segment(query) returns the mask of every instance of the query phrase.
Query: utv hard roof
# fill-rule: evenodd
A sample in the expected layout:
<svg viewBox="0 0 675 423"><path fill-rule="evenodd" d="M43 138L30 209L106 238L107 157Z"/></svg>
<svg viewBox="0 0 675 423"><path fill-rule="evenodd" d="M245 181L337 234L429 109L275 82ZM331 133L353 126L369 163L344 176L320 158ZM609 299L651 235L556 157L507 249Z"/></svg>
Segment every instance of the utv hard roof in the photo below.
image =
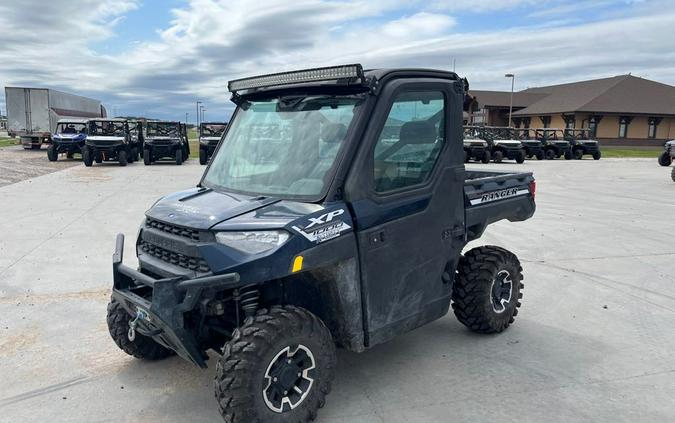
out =
<svg viewBox="0 0 675 423"><path fill-rule="evenodd" d="M86 121L92 122L90 121L103 122L127 122L127 119L119 118L107 118L104 117L100 118L91 118Z"/></svg>
<svg viewBox="0 0 675 423"><path fill-rule="evenodd" d="M407 68L377 69L366 70L359 64L351 64L337 66L300 70L256 76L233 80L228 82L228 90L235 95L245 95L265 91L272 91L302 87L361 87L365 89L375 89L378 81L393 74L403 77L431 77L455 80L460 79L456 73L442 70ZM465 89L468 89L468 83L465 79Z"/></svg>
<svg viewBox="0 0 675 423"><path fill-rule="evenodd" d="M57 124L68 123L72 123L83 124L87 123L88 120L86 119L66 118L62 119L59 119L57 123Z"/></svg>

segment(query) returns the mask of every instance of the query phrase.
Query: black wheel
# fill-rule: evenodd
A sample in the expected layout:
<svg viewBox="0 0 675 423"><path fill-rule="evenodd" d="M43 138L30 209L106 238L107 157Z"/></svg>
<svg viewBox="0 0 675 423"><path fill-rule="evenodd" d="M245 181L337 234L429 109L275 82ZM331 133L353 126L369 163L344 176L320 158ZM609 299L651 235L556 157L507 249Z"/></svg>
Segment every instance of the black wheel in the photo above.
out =
<svg viewBox="0 0 675 423"><path fill-rule="evenodd" d="M573 155L571 150L567 150L564 154L564 158L567 160L571 160L573 159Z"/></svg>
<svg viewBox="0 0 675 423"><path fill-rule="evenodd" d="M672 158L669 153L670 152L664 151L660 156L659 154L658 161L659 165L664 166L670 166L672 162Z"/></svg>
<svg viewBox="0 0 675 423"><path fill-rule="evenodd" d="M481 333L495 333L502 332L513 322L521 303L523 283L522 269L516 255L502 248L494 246L481 246L468 251L460 260L452 295L454 312L459 321L473 331Z"/></svg>
<svg viewBox="0 0 675 423"><path fill-rule="evenodd" d="M93 162L92 155L92 151L88 148L84 148L82 151L82 157L84 165L88 167L92 166Z"/></svg>
<svg viewBox="0 0 675 423"><path fill-rule="evenodd" d="M675 183L675 169L674 167L671 171L671 178Z"/></svg>
<svg viewBox="0 0 675 423"><path fill-rule="evenodd" d="M182 165L183 161L183 152L181 148L177 148L175 152L175 161L177 165Z"/></svg>
<svg viewBox="0 0 675 423"><path fill-rule="evenodd" d="M126 166L128 162L128 154L126 150L120 150L118 153L118 161L120 166Z"/></svg>
<svg viewBox="0 0 675 423"><path fill-rule="evenodd" d="M47 154L48 160L52 162L57 161L58 158L58 154L54 145L50 145L47 150Z"/></svg>
<svg viewBox="0 0 675 423"><path fill-rule="evenodd" d="M484 165L485 164L489 163L491 159L491 155L489 151L487 150L485 150L483 156L481 157L481 161Z"/></svg>
<svg viewBox="0 0 675 423"><path fill-rule="evenodd" d="M145 165L151 165L152 162L151 153L149 149L144 149L143 154L143 160Z"/></svg>
<svg viewBox="0 0 675 423"><path fill-rule="evenodd" d="M496 163L501 163L504 157L503 152L499 151L495 151L492 156L493 156L493 161Z"/></svg>
<svg viewBox="0 0 675 423"><path fill-rule="evenodd" d="M520 164L524 163L525 159L525 154L522 150L518 152L516 156L516 162Z"/></svg>
<svg viewBox="0 0 675 423"><path fill-rule="evenodd" d="M594 152L592 156L594 160L599 160L601 157L601 152L599 151L595 151L597 152Z"/></svg>
<svg viewBox="0 0 675 423"><path fill-rule="evenodd" d="M581 149L575 149L573 153L574 159L581 160L583 157L583 150Z"/></svg>
<svg viewBox="0 0 675 423"><path fill-rule="evenodd" d="M132 157L134 162L139 161L140 159L140 154L139 149L138 147L134 147L132 150Z"/></svg>
<svg viewBox="0 0 675 423"><path fill-rule="evenodd" d="M545 158L548 160L552 160L556 158L556 154L555 150L551 149L547 149L545 153Z"/></svg>
<svg viewBox="0 0 675 423"><path fill-rule="evenodd" d="M207 151L204 149L200 149L199 152L199 161L200 165L206 165L207 163L208 158L207 157Z"/></svg>
<svg viewBox="0 0 675 423"><path fill-rule="evenodd" d="M468 163L470 158L469 154L465 149L464 151L464 163Z"/></svg>
<svg viewBox="0 0 675 423"><path fill-rule="evenodd" d="M107 308L107 323L110 335L119 348L130 355L140 359L153 360L157 360L165 358L175 354L173 351L157 343L152 338L139 334L137 331L133 340L129 340L129 323L134 317L127 312L116 300L111 299Z"/></svg>
<svg viewBox="0 0 675 423"><path fill-rule="evenodd" d="M99 152L95 155L94 160L95 162L99 164L103 162L103 154L100 152Z"/></svg>
<svg viewBox="0 0 675 423"><path fill-rule="evenodd" d="M325 397L330 391L336 364L335 348L330 332L321 320L305 309L291 306L276 306L268 310L260 310L255 317L247 318L242 327L234 331L232 338L224 347L223 354L217 365L215 381L215 394L222 417L227 423L256 423L307 422L315 419L318 411L325 403Z"/></svg>
<svg viewBox="0 0 675 423"><path fill-rule="evenodd" d="M183 149L183 162L185 162L189 160L189 155L188 148L184 146Z"/></svg>
<svg viewBox="0 0 675 423"><path fill-rule="evenodd" d="M538 161L539 160L543 160L545 156L543 150L539 150L535 155Z"/></svg>

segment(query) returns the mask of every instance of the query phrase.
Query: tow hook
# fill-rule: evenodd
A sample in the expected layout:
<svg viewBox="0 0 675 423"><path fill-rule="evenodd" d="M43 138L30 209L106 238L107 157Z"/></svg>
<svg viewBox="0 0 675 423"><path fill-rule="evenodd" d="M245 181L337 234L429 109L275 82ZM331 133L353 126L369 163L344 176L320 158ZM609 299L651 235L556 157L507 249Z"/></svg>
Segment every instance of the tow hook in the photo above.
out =
<svg viewBox="0 0 675 423"><path fill-rule="evenodd" d="M145 319L148 317L147 313L140 309L137 309L136 315L133 319L129 321L129 324L128 339L133 342L135 340L136 332L135 330L136 328L137 323L139 319Z"/></svg>

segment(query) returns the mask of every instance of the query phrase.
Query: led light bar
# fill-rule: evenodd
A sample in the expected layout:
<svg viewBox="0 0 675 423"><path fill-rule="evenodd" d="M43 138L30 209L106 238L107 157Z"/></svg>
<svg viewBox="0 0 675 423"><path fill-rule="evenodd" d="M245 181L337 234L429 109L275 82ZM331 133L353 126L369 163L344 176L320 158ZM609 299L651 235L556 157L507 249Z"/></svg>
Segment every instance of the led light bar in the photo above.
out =
<svg viewBox="0 0 675 423"><path fill-rule="evenodd" d="M228 90L232 92L272 86L278 86L310 82L323 81L328 81L344 79L359 79L363 84L365 81L362 65L358 64L351 64L332 67L327 67L271 74L253 77L245 78L229 81L228 86Z"/></svg>

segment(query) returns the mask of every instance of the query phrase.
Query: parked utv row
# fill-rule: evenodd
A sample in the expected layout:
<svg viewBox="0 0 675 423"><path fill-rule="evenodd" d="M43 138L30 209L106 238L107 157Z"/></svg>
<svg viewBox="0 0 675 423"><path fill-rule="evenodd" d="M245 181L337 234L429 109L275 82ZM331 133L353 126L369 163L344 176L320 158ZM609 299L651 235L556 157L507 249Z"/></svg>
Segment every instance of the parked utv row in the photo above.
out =
<svg viewBox="0 0 675 423"><path fill-rule="evenodd" d="M63 119L58 122L56 130L52 137L53 142L47 150L48 160L57 162L59 154L65 153L68 158L73 158L75 154L81 154L84 165L88 167L105 161L116 161L122 166L138 161L142 156L145 165L150 165L159 160L169 158L179 165L189 158L190 151L186 124L175 121L141 121L121 119L99 118L86 120Z"/></svg>
<svg viewBox="0 0 675 423"><path fill-rule="evenodd" d="M582 159L584 155L591 155L595 161L601 158L599 143L590 138L588 129L539 129L479 126L464 126L464 140L465 162L472 160L487 163L491 160L498 163L508 159L521 163L526 159L551 160L563 157L568 160L575 159Z"/></svg>

